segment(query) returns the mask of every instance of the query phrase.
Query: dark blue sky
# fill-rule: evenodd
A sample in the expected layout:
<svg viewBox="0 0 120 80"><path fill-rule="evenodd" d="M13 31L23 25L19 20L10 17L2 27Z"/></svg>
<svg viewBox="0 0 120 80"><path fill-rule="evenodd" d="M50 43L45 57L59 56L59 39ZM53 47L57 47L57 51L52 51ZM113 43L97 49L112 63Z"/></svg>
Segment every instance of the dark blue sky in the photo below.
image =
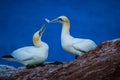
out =
<svg viewBox="0 0 120 80"><path fill-rule="evenodd" d="M32 36L34 33L36 31L45 23L44 18L52 19L57 17L63 15L67 16L70 20L71 22L71 35L75 37L84 38L88 38L93 40L98 44L99 44L104 41L113 39L118 38L120 38L120 0L0 0L0 56L7 55L8 55L14 50L21 47L33 45L32 40ZM61 24L49 24L47 29L43 35L43 36L42 40L48 43L49 47L50 47L48 60L46 61L70 61L74 59L74 55L68 53L64 51L61 47L60 39L61 29ZM21 66L21 64L9 62L8 61L0 60L0 64L6 64L16 66Z"/></svg>

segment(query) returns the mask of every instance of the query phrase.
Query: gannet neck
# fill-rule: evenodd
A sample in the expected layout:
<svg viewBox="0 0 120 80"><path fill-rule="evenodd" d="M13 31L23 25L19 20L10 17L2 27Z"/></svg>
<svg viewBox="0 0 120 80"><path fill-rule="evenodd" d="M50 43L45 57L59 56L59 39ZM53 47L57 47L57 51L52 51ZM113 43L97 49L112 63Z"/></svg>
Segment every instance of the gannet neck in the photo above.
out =
<svg viewBox="0 0 120 80"><path fill-rule="evenodd" d="M41 43L43 43L41 39L42 35L46 28L47 27L46 24L44 24L39 31L36 32L33 36L33 42L35 47L41 47L43 45L45 45Z"/></svg>
<svg viewBox="0 0 120 80"><path fill-rule="evenodd" d="M71 21L67 20L63 22L62 25L62 33L65 34L70 34L70 22Z"/></svg>
<svg viewBox="0 0 120 80"><path fill-rule="evenodd" d="M39 31L37 31L33 36L33 43L35 47L40 47L41 45L41 36L39 36Z"/></svg>
<svg viewBox="0 0 120 80"><path fill-rule="evenodd" d="M62 23L62 31L61 36L70 35L70 21L68 19L66 20Z"/></svg>

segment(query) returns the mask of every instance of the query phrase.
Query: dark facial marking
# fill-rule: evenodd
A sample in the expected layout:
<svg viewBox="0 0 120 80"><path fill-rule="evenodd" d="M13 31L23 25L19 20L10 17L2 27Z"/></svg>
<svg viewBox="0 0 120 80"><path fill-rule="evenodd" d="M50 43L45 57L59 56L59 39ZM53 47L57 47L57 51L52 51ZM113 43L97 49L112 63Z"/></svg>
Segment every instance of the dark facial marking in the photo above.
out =
<svg viewBox="0 0 120 80"><path fill-rule="evenodd" d="M62 18L58 18L58 21L63 21Z"/></svg>

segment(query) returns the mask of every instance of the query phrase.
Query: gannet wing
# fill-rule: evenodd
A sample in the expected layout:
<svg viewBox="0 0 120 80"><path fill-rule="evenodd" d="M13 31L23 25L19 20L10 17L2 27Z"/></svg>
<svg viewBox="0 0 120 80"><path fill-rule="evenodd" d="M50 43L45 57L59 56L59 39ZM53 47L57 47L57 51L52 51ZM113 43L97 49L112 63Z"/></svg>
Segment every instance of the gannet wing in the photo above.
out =
<svg viewBox="0 0 120 80"><path fill-rule="evenodd" d="M10 55L4 55L6 56L1 56L0 59L4 59L10 61L16 61L16 59L14 59L14 57Z"/></svg>
<svg viewBox="0 0 120 80"><path fill-rule="evenodd" d="M12 54L12 55L16 61L25 61L33 59L33 57L31 56L26 56L21 54L23 53L18 54L16 55L17 54Z"/></svg>
<svg viewBox="0 0 120 80"><path fill-rule="evenodd" d="M12 61L16 62L23 61L31 60L32 58L33 57L25 58L21 59L21 56L19 56L19 58L16 56L14 57L10 55L8 55L0 57L2 59L9 60L7 61Z"/></svg>
<svg viewBox="0 0 120 80"><path fill-rule="evenodd" d="M34 50L30 47L23 47L25 48L21 48L15 51L11 54L16 60L20 61L24 61L29 60L33 58L33 54L35 54L31 51Z"/></svg>
<svg viewBox="0 0 120 80"><path fill-rule="evenodd" d="M74 41L72 46L74 47L72 48L76 48L75 49L85 53L86 52L87 52L96 48L97 45L91 40L87 39L86 40L84 39L78 39Z"/></svg>

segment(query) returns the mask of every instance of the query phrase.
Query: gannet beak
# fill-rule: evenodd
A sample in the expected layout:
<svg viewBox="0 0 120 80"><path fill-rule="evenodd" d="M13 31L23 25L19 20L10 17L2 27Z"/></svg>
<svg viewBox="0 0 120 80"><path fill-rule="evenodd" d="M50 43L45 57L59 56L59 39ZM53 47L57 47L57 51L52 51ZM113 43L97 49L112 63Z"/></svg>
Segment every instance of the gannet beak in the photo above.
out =
<svg viewBox="0 0 120 80"><path fill-rule="evenodd" d="M47 26L47 24L44 24L39 31L39 36L42 36L42 34L45 30Z"/></svg>
<svg viewBox="0 0 120 80"><path fill-rule="evenodd" d="M64 22L62 18L58 18L51 20L50 20L46 18L45 17L45 21L48 23L55 23L60 22L60 23Z"/></svg>
<svg viewBox="0 0 120 80"><path fill-rule="evenodd" d="M50 21L50 23L54 23L59 22L59 21L58 17L57 19L54 19Z"/></svg>
<svg viewBox="0 0 120 80"><path fill-rule="evenodd" d="M51 20L50 23L55 23L59 22L62 23L64 21L60 18L58 18Z"/></svg>

